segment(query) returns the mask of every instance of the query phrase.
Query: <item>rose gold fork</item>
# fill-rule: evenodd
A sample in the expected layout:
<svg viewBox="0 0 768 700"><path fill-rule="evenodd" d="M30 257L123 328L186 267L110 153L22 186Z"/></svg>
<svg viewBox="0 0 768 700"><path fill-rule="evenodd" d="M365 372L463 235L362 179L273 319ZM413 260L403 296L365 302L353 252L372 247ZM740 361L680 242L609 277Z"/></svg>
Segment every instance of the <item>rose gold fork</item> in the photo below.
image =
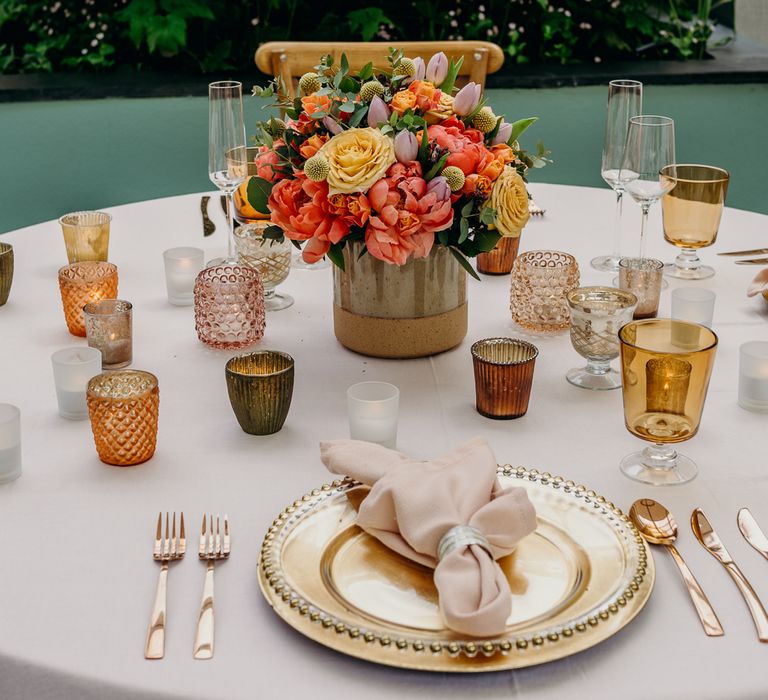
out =
<svg viewBox="0 0 768 700"><path fill-rule="evenodd" d="M207 567L202 600L198 618L195 642L193 655L195 659L209 659L213 657L214 649L214 580L213 575L215 561L228 558L230 553L230 537L228 516L224 515L224 522L223 537L221 533L219 515L216 516L216 526L214 531L214 515L203 516L199 547L199 558L207 562ZM207 528L207 516L210 520Z"/></svg>
<svg viewBox="0 0 768 700"><path fill-rule="evenodd" d="M173 513L172 528L169 528L169 513L165 513L165 533L163 538L162 524L163 512L158 515L153 553L153 558L161 563L161 567L151 619L148 630L144 657L148 659L161 659L164 655L166 616L167 578L169 566L169 562L182 559L186 549L185 528L183 511L180 515L180 526L178 540L176 532L176 512Z"/></svg>

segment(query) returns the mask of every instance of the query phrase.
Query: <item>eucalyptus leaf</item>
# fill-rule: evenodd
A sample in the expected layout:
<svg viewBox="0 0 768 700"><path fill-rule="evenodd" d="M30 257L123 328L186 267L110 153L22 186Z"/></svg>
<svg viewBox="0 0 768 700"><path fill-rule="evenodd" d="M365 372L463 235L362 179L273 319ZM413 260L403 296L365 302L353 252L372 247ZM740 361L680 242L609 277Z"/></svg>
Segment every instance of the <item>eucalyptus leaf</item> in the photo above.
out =
<svg viewBox="0 0 768 700"><path fill-rule="evenodd" d="M350 119L348 123L350 128L354 128L358 126L366 115L368 111L368 106L363 106L362 108L358 108L354 113Z"/></svg>
<svg viewBox="0 0 768 700"><path fill-rule="evenodd" d="M359 73L359 77L361 80L365 81L373 76L373 62L368 62L361 70Z"/></svg>
<svg viewBox="0 0 768 700"><path fill-rule="evenodd" d="M494 224L496 220L496 213L495 209L486 206L480 210L480 222L487 225Z"/></svg>
<svg viewBox="0 0 768 700"><path fill-rule="evenodd" d="M346 102L341 104L340 109L341 112L352 114L355 110L355 104L351 102Z"/></svg>
<svg viewBox="0 0 768 700"><path fill-rule="evenodd" d="M460 218L460 234L458 242L460 244L464 242L468 238L469 234L469 221L465 218Z"/></svg>
<svg viewBox="0 0 768 700"><path fill-rule="evenodd" d="M462 217L467 217L471 215L474 208L475 204L474 200L469 200L462 208L460 213Z"/></svg>
<svg viewBox="0 0 768 700"><path fill-rule="evenodd" d="M342 53L340 65L340 70L345 76L349 71L349 63L346 54Z"/></svg>

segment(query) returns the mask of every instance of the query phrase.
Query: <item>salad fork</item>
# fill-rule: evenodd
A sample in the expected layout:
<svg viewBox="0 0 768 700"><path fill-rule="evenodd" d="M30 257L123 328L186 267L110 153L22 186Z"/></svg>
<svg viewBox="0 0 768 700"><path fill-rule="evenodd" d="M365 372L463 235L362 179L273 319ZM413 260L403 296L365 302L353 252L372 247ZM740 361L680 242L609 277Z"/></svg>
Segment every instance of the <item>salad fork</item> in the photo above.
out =
<svg viewBox="0 0 768 700"><path fill-rule="evenodd" d="M203 516L199 546L199 558L207 563L206 574L201 605L198 617L196 634L193 655L195 659L209 659L213 657L214 649L214 580L213 575L215 561L228 558L230 553L230 536L228 516L224 515L223 524L223 536L220 526L220 518L216 515L216 525L214 531L214 515Z"/></svg>
<svg viewBox="0 0 768 700"><path fill-rule="evenodd" d="M179 537L177 539L176 524L176 512L173 513L172 525L169 529L169 513L165 513L165 524L164 537L162 528L163 514L160 511L157 522L153 553L154 560L161 562L161 567L151 619L148 630L144 656L148 659L161 659L164 655L166 616L167 578L169 567L169 562L182 559L186 550L186 544L184 518L183 511L180 515Z"/></svg>

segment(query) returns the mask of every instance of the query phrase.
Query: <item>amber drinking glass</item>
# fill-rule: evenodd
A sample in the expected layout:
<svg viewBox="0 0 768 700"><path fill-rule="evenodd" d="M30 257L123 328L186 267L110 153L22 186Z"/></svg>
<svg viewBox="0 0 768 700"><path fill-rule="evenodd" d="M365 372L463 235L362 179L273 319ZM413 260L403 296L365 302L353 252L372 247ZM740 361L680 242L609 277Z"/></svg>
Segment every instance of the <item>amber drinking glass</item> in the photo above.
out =
<svg viewBox="0 0 768 700"><path fill-rule="evenodd" d="M555 332L568 328L570 321L570 313L565 294L579 286L579 267L573 255L557 251L540 250L527 252L517 257L513 266L510 299L510 307L513 320L525 330L536 332Z"/></svg>
<svg viewBox="0 0 768 700"><path fill-rule="evenodd" d="M634 319L654 318L657 314L663 281L663 261L649 258L622 258L619 262L619 272L618 285L620 289L628 291L634 294L638 300L634 312Z"/></svg>
<svg viewBox="0 0 768 700"><path fill-rule="evenodd" d="M105 463L118 466L129 466L142 463L150 459L155 452L159 410L159 391L157 378L150 373L136 370L118 370L97 375L88 382L87 401L92 430L98 456Z"/></svg>
<svg viewBox="0 0 768 700"><path fill-rule="evenodd" d="M697 253L698 249L712 245L716 240L729 182L729 173L724 169L708 165L678 164L661 168L661 179L671 183L672 188L662 199L662 209L665 240L681 249L674 263L665 266L665 275L683 279L706 279L716 274L713 267L702 265Z"/></svg>
<svg viewBox="0 0 768 700"><path fill-rule="evenodd" d="M235 231L234 235L239 264L257 269L264 288L265 308L268 312L289 308L295 301L290 295L276 293L275 288L286 279L290 271L292 245L287 237L281 242L263 237L263 232L270 224L269 220L240 225Z"/></svg>
<svg viewBox="0 0 768 700"><path fill-rule="evenodd" d="M283 426L291 404L294 381L294 360L290 355L277 351L263 350L235 357L228 361L225 369L228 392L232 407L239 424L244 432L255 435L266 435L278 432Z"/></svg>
<svg viewBox="0 0 768 700"><path fill-rule="evenodd" d="M693 460L677 452L671 445L690 439L698 431L718 341L717 336L706 326L670 319L651 319L628 323L620 331L625 426L632 434L653 444L640 451L629 455L621 461L621 470L626 476L640 482L656 485L672 485L688 482L696 476L698 469Z"/></svg>
<svg viewBox="0 0 768 700"><path fill-rule="evenodd" d="M88 261L107 261L110 231L111 216L107 213L95 211L81 211L64 215L59 220L62 230L69 263Z"/></svg>
<svg viewBox="0 0 768 700"><path fill-rule="evenodd" d="M14 254L12 246L6 243L0 243L0 306L3 306L8 300L13 279L14 267Z"/></svg>
<svg viewBox="0 0 768 700"><path fill-rule="evenodd" d="M86 337L86 331L84 323L83 307L88 303L102 299L115 299L117 295L118 281L118 271L115 265L105 262L89 261L67 265L59 270L59 284L66 322L70 333L77 336Z"/></svg>
<svg viewBox="0 0 768 700"><path fill-rule="evenodd" d="M579 387L594 390L605 390L616 389L621 386L621 375L609 365L619 354L618 330L631 320L638 299L633 293L613 288L596 286L578 288L568 293L567 299L571 312L570 338L574 349L587 360L587 366L571 369L566 375L567 381Z"/></svg>
<svg viewBox="0 0 768 700"><path fill-rule="evenodd" d="M511 338L498 337L479 340L472 345L471 352L473 360L476 394L476 409L483 416L495 419L511 419L521 417L527 412L532 384L535 361L539 350L532 344L525 341Z"/></svg>
<svg viewBox="0 0 768 700"><path fill-rule="evenodd" d="M205 269L198 274L194 287L196 331L200 340L210 346L222 349L235 349L251 345L263 337L265 325L264 291L258 272L251 267L224 265Z"/></svg>

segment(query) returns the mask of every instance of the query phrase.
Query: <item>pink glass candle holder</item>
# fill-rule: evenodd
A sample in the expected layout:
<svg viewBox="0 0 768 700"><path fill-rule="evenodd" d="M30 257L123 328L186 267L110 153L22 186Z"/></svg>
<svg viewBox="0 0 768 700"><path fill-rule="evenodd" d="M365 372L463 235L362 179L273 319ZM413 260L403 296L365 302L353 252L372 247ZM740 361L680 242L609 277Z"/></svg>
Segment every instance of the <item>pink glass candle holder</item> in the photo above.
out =
<svg viewBox="0 0 768 700"><path fill-rule="evenodd" d="M194 293L196 331L200 340L209 346L221 349L235 349L251 345L263 337L265 328L265 315L264 290L258 271L249 267L229 265L222 265L205 269L198 274L195 284Z"/></svg>
<svg viewBox="0 0 768 700"><path fill-rule="evenodd" d="M90 302L105 299L115 299L117 295L118 279L118 271L116 265L106 262L87 261L68 265L59 269L59 283L66 323L71 334L82 337L86 336L83 307Z"/></svg>

